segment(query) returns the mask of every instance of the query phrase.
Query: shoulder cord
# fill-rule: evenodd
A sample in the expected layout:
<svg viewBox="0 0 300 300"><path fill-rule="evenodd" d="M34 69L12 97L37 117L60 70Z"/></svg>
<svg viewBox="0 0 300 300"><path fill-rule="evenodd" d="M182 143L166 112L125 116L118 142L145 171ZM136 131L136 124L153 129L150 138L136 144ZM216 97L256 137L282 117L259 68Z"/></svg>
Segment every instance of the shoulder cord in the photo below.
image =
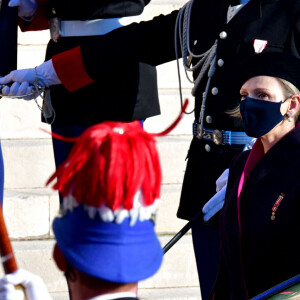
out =
<svg viewBox="0 0 300 300"><path fill-rule="evenodd" d="M192 52L190 48L190 27L191 13L194 1L195 0L189 0L180 10L177 17L175 27L175 49L177 65L178 76L179 82L179 91L180 95L181 107L183 104L182 95L181 78L179 68L179 58L177 46L178 42L177 34L179 37L180 47L183 60L183 64L185 71L186 76L189 81L194 84L191 94L195 96L196 91L206 72L208 72L208 78L205 90L202 97L202 102L199 120L200 125L200 136L202 136L203 130L203 125L206 101L211 79L215 71L216 67L216 54L218 41L216 40L212 47L204 53L198 55ZM193 72L198 70L200 69L198 76L195 80L191 80L188 75L188 72ZM194 66L190 67L188 60L191 58L198 58L199 60ZM193 111L186 114L192 113Z"/></svg>

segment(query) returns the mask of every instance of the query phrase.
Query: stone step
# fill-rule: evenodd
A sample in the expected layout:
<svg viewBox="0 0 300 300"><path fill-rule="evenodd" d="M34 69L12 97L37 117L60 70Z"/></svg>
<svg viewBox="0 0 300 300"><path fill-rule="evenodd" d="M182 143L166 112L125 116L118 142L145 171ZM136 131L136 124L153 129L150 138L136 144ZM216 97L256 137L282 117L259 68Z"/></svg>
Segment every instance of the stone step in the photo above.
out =
<svg viewBox="0 0 300 300"><path fill-rule="evenodd" d="M191 245L191 235L186 235L165 255L163 263L159 271L151 278L139 283L139 288L141 292L142 299L199 299L200 295L194 257ZM13 247L19 269L22 268L41 276L45 282L50 293L52 293L62 300L67 291L66 283L63 274L56 267L52 257L52 252L54 244L54 240L36 240L32 241L15 241L11 243ZM169 240L169 236L159 236L162 246ZM186 290L185 298L180 298L176 291L182 291ZM163 293L163 298L159 295L161 290ZM3 277L3 272L1 269L0 276Z"/></svg>

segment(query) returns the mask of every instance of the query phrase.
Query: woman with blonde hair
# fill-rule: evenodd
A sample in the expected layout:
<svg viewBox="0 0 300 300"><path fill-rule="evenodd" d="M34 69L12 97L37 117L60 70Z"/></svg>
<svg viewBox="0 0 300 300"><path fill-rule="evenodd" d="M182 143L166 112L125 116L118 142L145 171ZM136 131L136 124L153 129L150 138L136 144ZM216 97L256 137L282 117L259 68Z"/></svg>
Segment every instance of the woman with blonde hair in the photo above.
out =
<svg viewBox="0 0 300 300"><path fill-rule="evenodd" d="M252 150L246 151L237 156L233 161L230 168L225 203L220 216L221 256L221 264L212 299L234 299L238 300L249 299L262 292L300 273L300 187L299 183L300 177L300 127L296 122L299 115L300 101L300 59L287 54L266 52L252 57L240 68L238 74L241 98L240 111L246 134L257 138Z"/></svg>

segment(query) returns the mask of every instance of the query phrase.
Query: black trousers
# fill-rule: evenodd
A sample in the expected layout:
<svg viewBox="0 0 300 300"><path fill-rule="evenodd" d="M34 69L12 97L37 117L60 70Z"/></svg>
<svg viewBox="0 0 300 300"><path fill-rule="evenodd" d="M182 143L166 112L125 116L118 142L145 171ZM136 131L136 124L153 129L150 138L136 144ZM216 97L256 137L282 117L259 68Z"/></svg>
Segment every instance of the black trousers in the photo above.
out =
<svg viewBox="0 0 300 300"><path fill-rule="evenodd" d="M188 159L181 195L180 203L177 214L179 218L190 220L202 209L204 205L216 192L216 181L225 169L229 167L232 158L243 150L244 145L234 145L230 146L224 145L218 146L213 143L194 138L191 144L188 154ZM213 217L208 223L204 222L202 216L200 216L197 223L192 228L193 245L196 259L200 284L202 297L203 300L207 300L213 288L217 275L219 263L219 252L220 250L218 228L218 216ZM208 144L210 151L207 151Z"/></svg>
<svg viewBox="0 0 300 300"><path fill-rule="evenodd" d="M219 265L219 253L220 245L218 231L218 227L214 225L207 224L201 223L203 224L197 224L192 227L192 234L193 244L199 279L202 298L202 300L208 300L214 286L216 279L216 275L218 271Z"/></svg>

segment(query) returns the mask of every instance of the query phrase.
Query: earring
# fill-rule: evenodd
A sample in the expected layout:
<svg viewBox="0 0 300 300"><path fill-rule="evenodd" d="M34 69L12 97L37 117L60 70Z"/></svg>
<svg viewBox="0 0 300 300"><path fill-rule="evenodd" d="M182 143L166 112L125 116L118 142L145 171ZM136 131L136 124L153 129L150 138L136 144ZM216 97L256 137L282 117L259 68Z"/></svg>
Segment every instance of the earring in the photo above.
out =
<svg viewBox="0 0 300 300"><path fill-rule="evenodd" d="M289 112L287 114L288 117L288 121L291 122L293 121L292 114L293 113Z"/></svg>

